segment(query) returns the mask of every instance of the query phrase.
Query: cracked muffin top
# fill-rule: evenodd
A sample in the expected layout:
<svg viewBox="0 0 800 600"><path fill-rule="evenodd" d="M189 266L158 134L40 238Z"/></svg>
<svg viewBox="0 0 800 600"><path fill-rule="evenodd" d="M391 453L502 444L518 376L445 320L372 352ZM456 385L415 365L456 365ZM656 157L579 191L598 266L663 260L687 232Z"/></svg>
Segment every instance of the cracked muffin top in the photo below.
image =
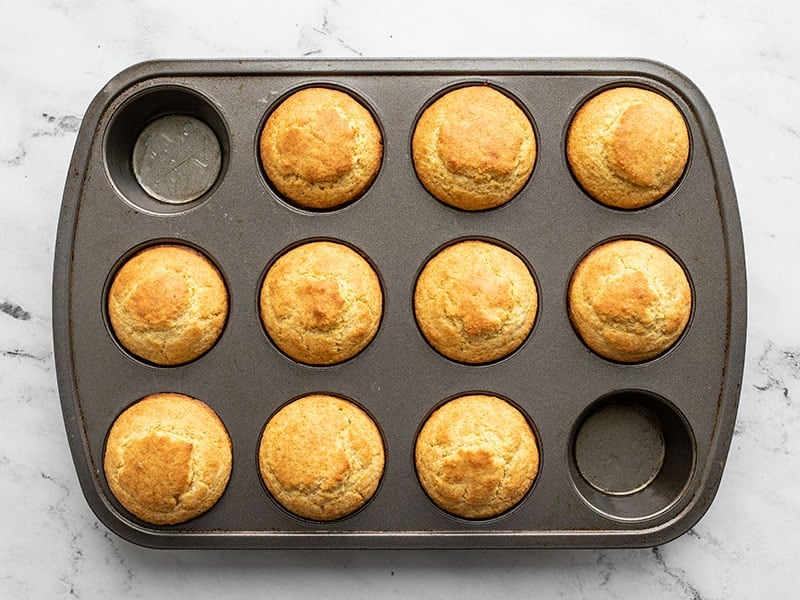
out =
<svg viewBox="0 0 800 600"><path fill-rule="evenodd" d="M462 396L446 403L433 412L423 426L417 438L415 449L416 470L422 487L434 503L447 512L468 519L488 518L500 515L519 503L531 487L539 471L539 453L534 432L522 413L506 401L494 396L476 394Z"/></svg>
<svg viewBox="0 0 800 600"><path fill-rule="evenodd" d="M269 269L262 286L260 296L260 315L266 331L277 347L291 358L305 364L328 365L341 362L354 356L367 346L376 334L381 320L383 298L378 276L368 262L354 250L343 244L325 241L303 243L280 256Z"/></svg>
<svg viewBox="0 0 800 600"><path fill-rule="evenodd" d="M684 270L670 254L659 246L639 240L622 239L606 243L594 249L580 263L571 278L568 301L570 318L577 332L589 348L607 359L628 363L641 362L660 355L673 345L686 327L691 313L692 301L691 288Z"/></svg>
<svg viewBox="0 0 800 600"><path fill-rule="evenodd" d="M143 521L157 525L181 524L206 512L219 500L226 488L230 475L232 463L231 442L225 427L215 412L203 402L185 395L173 393L157 393L146 397L127 408L114 422L107 437L104 454L104 472L111 492L126 509Z"/></svg>
<svg viewBox="0 0 800 600"><path fill-rule="evenodd" d="M423 335L438 352L453 360L473 364L490 362L508 355L522 344L533 327L537 311L538 299L536 287L532 275L523 261L513 253L495 244L478 240L467 240L450 245L438 253L426 264L417 281L414 297L414 309L416 318Z"/></svg>

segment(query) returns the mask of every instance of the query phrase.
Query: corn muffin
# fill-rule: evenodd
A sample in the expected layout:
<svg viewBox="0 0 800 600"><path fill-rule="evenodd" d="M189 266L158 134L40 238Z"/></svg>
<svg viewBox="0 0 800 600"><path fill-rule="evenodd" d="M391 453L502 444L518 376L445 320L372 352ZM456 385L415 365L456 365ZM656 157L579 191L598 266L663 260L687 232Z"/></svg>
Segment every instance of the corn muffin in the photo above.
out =
<svg viewBox="0 0 800 600"><path fill-rule="evenodd" d="M158 393L146 397L123 411L112 425L105 444L104 471L109 488L118 501L130 512L143 521L157 525L178 524L199 516L214 506L225 490L231 473L232 455L230 438L222 422L214 411L203 402L185 395L173 393Z"/></svg>
<svg viewBox="0 0 800 600"><path fill-rule="evenodd" d="M325 241L317 241L303 244L290 250L278 258L268 271L260 291L260 315L266 331L277 347L294 360L311 365L330 365L349 359L366 347L376 334L381 319L383 297L378 276L368 262L354 250L344 244Z"/></svg>
<svg viewBox="0 0 800 600"><path fill-rule="evenodd" d="M583 104L571 122L567 137L567 155L570 167L576 179L591 197L608 206L624 209L638 209L652 204L665 196L675 185L685 170L689 153L689 138L686 124L680 112L670 100L654 92L634 87L619 87L600 93Z"/></svg>
<svg viewBox="0 0 800 600"><path fill-rule="evenodd" d="M211 261L194 249L182 245L164 244L149 247L139 252L123 264L114 277L108 295L107 306L110 325L120 344L134 355L158 365L171 366L188 362L202 355L214 345L224 328L228 311L228 294L222 277Z"/></svg>
<svg viewBox="0 0 800 600"><path fill-rule="evenodd" d="M450 205L464 210L475 211L497 207L507 202L519 192L530 177L536 157L536 140L530 120L514 101L504 94L486 85L471 85L448 92L428 107L417 121L412 141L412 156L415 169L422 184L436 198Z"/></svg>
<svg viewBox="0 0 800 600"><path fill-rule="evenodd" d="M502 514L520 502L532 485L539 470L539 453L534 432L524 416L509 403L495 396L481 395L466 395L447 402L431 414L418 435L415 448L415 461L417 473L422 487L434 503L447 512L468 519L490 518Z"/></svg>
<svg viewBox="0 0 800 600"><path fill-rule="evenodd" d="M524 262L513 253L495 244L478 240L468 240L450 245L438 253L426 264L417 281L414 297L414 309L416 318L423 335L438 352L453 360L473 364L490 362L508 355L522 344L532 329L537 312L538 296L533 277Z"/></svg>
<svg viewBox="0 0 800 600"><path fill-rule="evenodd" d="M259 466L261 475L271 495L289 511L301 517L321 521L335 520L350 514L362 506L374 495L383 473L384 463L384 450L382 437L373 420L361 409L348 400L325 394L311 394L294 401L280 409L268 422L262 434L259 449Z"/></svg>
<svg viewBox="0 0 800 600"><path fill-rule="evenodd" d="M260 158L267 176L281 194L300 207L312 209L332 209L353 201L365 192L379 171L383 152L381 133L370 112L350 95L335 89L315 87L298 90L282 102L268 117L260 138Z"/></svg>
<svg viewBox="0 0 800 600"><path fill-rule="evenodd" d="M651 243L629 239L609 242L595 248L580 262L572 277L569 288L569 315L575 329L589 348L607 359L627 363L641 362L660 355L673 345L687 326L692 306L692 293L685 271L665 250Z"/></svg>

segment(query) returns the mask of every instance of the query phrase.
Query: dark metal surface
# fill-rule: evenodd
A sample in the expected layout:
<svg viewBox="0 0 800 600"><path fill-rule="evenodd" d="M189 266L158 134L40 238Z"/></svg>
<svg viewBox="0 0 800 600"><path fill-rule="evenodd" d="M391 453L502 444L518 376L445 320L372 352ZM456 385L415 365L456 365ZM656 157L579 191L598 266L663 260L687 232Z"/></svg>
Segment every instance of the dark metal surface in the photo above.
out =
<svg viewBox="0 0 800 600"><path fill-rule="evenodd" d="M711 109L693 84L671 68L647 61L615 59L164 61L136 65L114 78L89 106L77 141L65 189L56 246L53 287L54 339L61 404L75 465L88 503L110 530L138 544L157 547L382 548L624 547L660 544L682 534L704 514L716 493L734 426L743 366L746 319L745 266L737 203L723 144ZM139 398L161 390L192 394L214 408L231 433L235 463L228 489L214 509L185 524L159 528L135 520L111 496L102 473L103 443L114 417ZM256 455L259 434L269 416L287 400L317 390L353 398L376 419L386 442L386 472L376 495L360 512L334 523L320 524L292 517L271 500L259 478ZM415 434L432 407L454 395L478 391L493 392L516 403L538 430L543 463L533 490L522 503L503 516L478 522L455 518L434 507L421 489L412 465ZM367 255L379 271L385 294L385 313L376 339L354 359L328 368L294 364L271 344L259 322L256 299L265 268L274 256L297 241L318 238L341 239ZM410 157L410 139L418 113L443 89L467 82L489 83L510 94L532 116L539 153L531 180L515 199L500 208L482 213L459 212L433 199L417 180ZM539 288L540 310L533 333L519 351L496 363L475 367L446 360L427 345L414 322L411 296L418 269L437 247L463 237L490 238L515 249L532 266ZM668 248L686 268L696 301L686 333L674 348L655 360L635 365L615 364L590 353L572 330L566 310L567 285L577 261L595 244L614 237L642 237ZM646 86L671 98L687 119L692 145L687 173L667 198L650 208L629 212L607 209L588 198L570 176L564 149L568 121L581 102L601 88L620 84ZM313 83L348 89L372 110L384 135L384 160L375 182L363 197L338 211L298 211L276 195L261 172L257 151L258 136L266 114L290 91ZM109 278L121 261L137 248L162 240L190 243L213 259L224 276L232 300L228 323L217 345L197 361L178 367L155 367L138 361L120 348L109 331L103 307ZM210 126L220 146L219 174L205 194L178 204L159 201L138 184L131 157L142 129L160 117L176 114L191 116ZM654 475L629 464L627 473L582 476L575 458L601 456L606 443L575 444L581 424L613 404L647 416L653 428L640 442L652 446L661 431L664 462Z"/></svg>
<svg viewBox="0 0 800 600"><path fill-rule="evenodd" d="M629 404L611 404L592 413L581 426L575 437L575 462L580 475L597 490L610 495L627 495L635 493L650 485L662 469L665 453L665 448L661 422L653 415L637 406Z"/></svg>

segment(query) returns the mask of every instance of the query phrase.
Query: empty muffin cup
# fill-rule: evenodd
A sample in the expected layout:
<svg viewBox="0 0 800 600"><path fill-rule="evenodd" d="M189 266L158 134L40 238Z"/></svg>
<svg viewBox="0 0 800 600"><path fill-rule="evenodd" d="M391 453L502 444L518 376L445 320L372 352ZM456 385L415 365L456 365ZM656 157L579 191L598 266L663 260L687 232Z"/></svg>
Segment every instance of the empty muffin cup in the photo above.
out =
<svg viewBox="0 0 800 600"><path fill-rule="evenodd" d="M124 200L142 210L156 214L175 214L192 208L209 196L226 169L230 146L226 126L222 117L212 102L194 90L172 85L154 87L143 91L127 100L114 114L109 123L104 146L106 168L110 179Z"/></svg>
<svg viewBox="0 0 800 600"><path fill-rule="evenodd" d="M664 437L660 421L649 411L638 405L610 404L599 409L584 421L576 436L574 449L576 465L582 477L591 485L600 491L612 495L625 495L637 492L653 481L660 471L664 460Z"/></svg>
<svg viewBox="0 0 800 600"><path fill-rule="evenodd" d="M686 420L669 401L651 392L636 390L625 390L603 397L590 406L578 420L572 435L569 454L571 458L570 470L575 488L584 500L597 511L611 518L623 520L637 520L651 518L670 508L681 496L693 473L695 461L694 439Z"/></svg>

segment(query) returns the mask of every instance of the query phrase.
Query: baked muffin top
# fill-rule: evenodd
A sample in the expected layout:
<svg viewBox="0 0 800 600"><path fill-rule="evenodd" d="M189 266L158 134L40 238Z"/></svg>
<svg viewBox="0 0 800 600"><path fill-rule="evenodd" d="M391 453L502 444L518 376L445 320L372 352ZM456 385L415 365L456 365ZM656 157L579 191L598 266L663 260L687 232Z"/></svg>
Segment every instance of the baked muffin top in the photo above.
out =
<svg viewBox="0 0 800 600"><path fill-rule="evenodd" d="M457 361L475 364L497 360L509 354L521 345L531 330L537 313L538 296L533 277L524 262L513 253L495 244L478 240L467 240L447 246L426 264L417 281L414 297L415 316L425 338L440 354Z"/></svg>
<svg viewBox="0 0 800 600"><path fill-rule="evenodd" d="M180 523L196 517L210 509L222 495L229 480L232 463L231 442L225 427L214 411L203 402L185 395L173 393L158 393L146 397L123 411L112 425L105 444L104 471L111 492L126 509L142 520L152 524L163 525Z"/></svg>
<svg viewBox="0 0 800 600"><path fill-rule="evenodd" d="M431 414L418 435L415 448L415 462L420 483L430 498L442 509L460 517L471 519L489 518L502 514L517 504L529 490L539 470L539 453L534 433L524 416L509 403L495 396L476 394L463 396L447 402Z"/></svg>
<svg viewBox="0 0 800 600"><path fill-rule="evenodd" d="M597 247L582 260L573 274L569 289L569 312L572 323L579 335L590 348L605 358L626 363L639 362L656 357L674 344L688 324L692 305L692 293L685 271L668 252L656 245L638 240L616 240Z"/></svg>
<svg viewBox="0 0 800 600"><path fill-rule="evenodd" d="M590 99L581 106L570 125L567 138L567 155L571 170L582 187L596 200L609 206L625 209L636 209L650 205L665 196L675 185L685 170L689 153L689 140L687 126L680 112L670 100L652 91L634 87L618 87L603 92Z"/></svg>
<svg viewBox="0 0 800 600"><path fill-rule="evenodd" d="M350 95L338 90L318 87L301 89L284 100L268 117L260 138L260 153L262 164L268 177L283 196L301 207L313 209L332 209L360 197L377 175L382 159L382 139L380 131L370 112Z"/></svg>
<svg viewBox="0 0 800 600"><path fill-rule="evenodd" d="M368 262L354 250L343 244L325 241L304 243L290 250L278 258L268 271L262 286L260 296L260 313L265 329L277 347L294 360L312 365L328 365L344 361L354 356L368 345L377 332L382 314L382 293L378 276Z"/></svg>
<svg viewBox="0 0 800 600"><path fill-rule="evenodd" d="M109 320L114 333L122 346L135 355L153 363L166 366L181 364L197 358L213 346L221 333L226 321L228 309L228 294L222 277L214 265L202 254L186 246L167 244L148 247L125 262L115 275L109 291L107 303Z"/></svg>
<svg viewBox="0 0 800 600"><path fill-rule="evenodd" d="M507 203L525 185L533 169L536 153L536 141L532 126L526 115L512 99L493 88L485 85L474 85L456 89L445 94L427 108L417 122L412 141L412 156L417 175L427 190L438 199L454 207L472 211L488 209Z"/></svg>
<svg viewBox="0 0 800 600"><path fill-rule="evenodd" d="M301 517L323 521L333 520L346 516L359 508L374 495L383 473L384 453L382 438L376 425L364 411L351 402L338 397L325 394L310 394L287 404L270 419L263 432L259 449L259 465L262 478L273 497L288 510Z"/></svg>

